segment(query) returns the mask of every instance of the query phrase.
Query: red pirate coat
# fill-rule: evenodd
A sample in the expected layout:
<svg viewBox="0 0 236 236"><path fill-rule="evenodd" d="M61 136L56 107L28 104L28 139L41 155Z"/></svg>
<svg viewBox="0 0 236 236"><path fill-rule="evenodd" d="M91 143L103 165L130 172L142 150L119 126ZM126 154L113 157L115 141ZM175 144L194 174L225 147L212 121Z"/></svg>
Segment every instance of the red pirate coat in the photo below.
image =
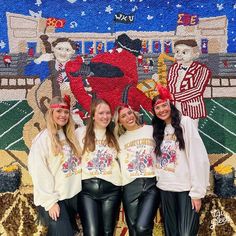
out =
<svg viewBox="0 0 236 236"><path fill-rule="evenodd" d="M151 99L147 97L144 93L137 89L138 77L136 59L135 55L124 49L120 53L115 49L111 52L100 53L91 59L91 63L100 63L107 64L118 67L123 73L123 76L117 77L104 77L90 76L86 78L92 89L92 91L96 96L98 98L102 98L109 102L111 106L112 111L114 111L116 107L125 103L129 104L134 110L139 111L141 105L144 109L148 111L152 111ZM76 71L80 66L82 60L78 57L73 61L69 61L66 65L66 71L70 81L70 86L73 93L80 105L87 111L89 111L90 103L91 105L92 98L86 91L84 87L82 75L74 76L69 73Z"/></svg>
<svg viewBox="0 0 236 236"><path fill-rule="evenodd" d="M179 91L176 91L177 85L178 76L182 66L181 64L175 63L170 67L168 74L167 82L169 91L172 93L175 102L177 101L181 103L181 111L183 115L188 116L194 119L206 117L206 110L203 98L203 94L208 83L211 77L211 71L204 65L197 62L193 62L186 72L182 81L181 80Z"/></svg>

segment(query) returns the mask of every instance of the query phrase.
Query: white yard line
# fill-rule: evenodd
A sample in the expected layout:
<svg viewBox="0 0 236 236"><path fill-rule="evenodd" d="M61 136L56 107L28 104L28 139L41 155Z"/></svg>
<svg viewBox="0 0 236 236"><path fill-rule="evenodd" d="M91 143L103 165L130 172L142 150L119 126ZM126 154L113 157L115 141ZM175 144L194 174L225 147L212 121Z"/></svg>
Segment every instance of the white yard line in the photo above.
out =
<svg viewBox="0 0 236 236"><path fill-rule="evenodd" d="M210 100L213 102L228 112L235 116L236 116L236 114L230 110L219 103L212 99Z"/></svg>
<svg viewBox="0 0 236 236"><path fill-rule="evenodd" d="M7 113L15 107L20 103L23 101L21 100L19 101L7 110L3 112L0 116L1 117Z"/></svg>
<svg viewBox="0 0 236 236"><path fill-rule="evenodd" d="M21 137L21 138L15 141L10 144L5 148L3 149L7 150L12 146L23 139L23 137Z"/></svg>
<svg viewBox="0 0 236 236"><path fill-rule="evenodd" d="M140 106L150 120L152 120L151 116L150 116L146 110L141 106L143 105L140 105Z"/></svg>
<svg viewBox="0 0 236 236"><path fill-rule="evenodd" d="M211 120L218 125L231 134L235 136L236 136L236 134L225 127L219 123L209 116L206 117Z"/></svg>
<svg viewBox="0 0 236 236"><path fill-rule="evenodd" d="M0 137L1 138L12 129L20 123L26 118L34 112L32 110L32 112L28 114L19 121L14 125L10 128L1 134Z"/></svg>
<svg viewBox="0 0 236 236"><path fill-rule="evenodd" d="M236 152L234 151L233 151L222 144L213 138L209 136L209 135L205 133L201 130L199 128L199 132L201 133L210 139L214 142L216 143L227 150L231 153L233 154Z"/></svg>

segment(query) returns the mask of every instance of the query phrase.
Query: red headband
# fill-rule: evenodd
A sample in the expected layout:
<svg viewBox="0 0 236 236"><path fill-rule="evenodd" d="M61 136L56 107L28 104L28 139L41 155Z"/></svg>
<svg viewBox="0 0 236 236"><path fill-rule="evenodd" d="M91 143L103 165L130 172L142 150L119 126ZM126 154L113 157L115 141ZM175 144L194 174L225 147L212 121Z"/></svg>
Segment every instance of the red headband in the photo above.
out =
<svg viewBox="0 0 236 236"><path fill-rule="evenodd" d="M69 95L65 94L63 98L64 102L68 105L58 104L52 104L51 103L50 108L60 108L69 110L70 108L70 102L71 100Z"/></svg>
<svg viewBox="0 0 236 236"><path fill-rule="evenodd" d="M168 89L167 88L162 86L162 85L158 83L156 86L156 88L159 93L159 98L156 100L155 105L165 102L168 100L172 100L171 94L170 93Z"/></svg>
<svg viewBox="0 0 236 236"><path fill-rule="evenodd" d="M55 109L56 108L60 108L69 110L71 108L67 105L59 104L52 104L51 103L50 108L54 108Z"/></svg>

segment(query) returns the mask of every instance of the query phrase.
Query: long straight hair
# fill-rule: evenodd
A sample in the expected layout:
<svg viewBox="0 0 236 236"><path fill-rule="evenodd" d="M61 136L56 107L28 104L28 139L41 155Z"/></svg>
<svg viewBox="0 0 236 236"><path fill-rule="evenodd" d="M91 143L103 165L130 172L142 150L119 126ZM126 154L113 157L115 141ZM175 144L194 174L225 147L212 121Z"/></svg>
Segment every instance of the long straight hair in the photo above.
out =
<svg viewBox="0 0 236 236"><path fill-rule="evenodd" d="M62 144L59 139L58 132L58 126L55 121L54 122L53 115L54 109L49 107L49 108L46 114L46 125L49 135L51 142L52 152L53 150L54 155L57 155L62 152ZM69 119L66 125L62 127L66 137L66 140L70 146L74 154L79 157L81 156L82 151L78 142L75 136L75 125L71 115L70 113L69 118ZM54 99L53 97L50 104L55 104L66 103L66 102L63 98L59 96L55 96Z"/></svg>
<svg viewBox="0 0 236 236"><path fill-rule="evenodd" d="M82 153L83 154L86 152L92 152L95 150L96 142L95 134L94 129L95 125L94 124L94 117L96 110L97 106L101 104L105 104L109 106L110 110L111 110L110 104L105 100L103 99L97 99L91 102L90 115L86 128L86 133L84 139L84 147ZM119 150L119 146L117 141L113 132L113 128L112 121L111 121L106 128L106 140L105 140L108 146L111 147L115 148L118 153Z"/></svg>
<svg viewBox="0 0 236 236"><path fill-rule="evenodd" d="M165 121L158 118L155 114L154 108L156 101L161 97L157 96L153 98L152 102L152 106L154 115L152 119L153 133L153 137L156 143L155 152L159 155L161 155L161 151L160 148L162 141L163 143L164 136L164 132L166 125ZM171 125L172 125L174 129L174 133L178 142L179 142L179 148L180 150L185 148L185 144L183 136L183 132L182 128L180 124L181 119L181 115L177 108L171 103L170 102L171 112Z"/></svg>

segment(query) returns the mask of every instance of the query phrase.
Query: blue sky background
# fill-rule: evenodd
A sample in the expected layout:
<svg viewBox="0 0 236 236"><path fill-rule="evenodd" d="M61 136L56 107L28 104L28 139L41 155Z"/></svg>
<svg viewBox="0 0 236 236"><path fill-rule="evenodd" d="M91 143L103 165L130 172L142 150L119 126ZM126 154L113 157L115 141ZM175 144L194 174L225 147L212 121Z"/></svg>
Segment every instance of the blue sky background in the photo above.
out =
<svg viewBox="0 0 236 236"><path fill-rule="evenodd" d="M8 51L7 27L6 16L5 12L17 13L27 15L34 15L41 16L46 18L53 17L66 19L66 24L64 28L56 31L73 32L105 32L133 30L142 31L171 31L176 29L177 23L177 14L182 13L197 14L200 18L226 15L228 19L228 52L236 52L236 0L197 0L193 1L187 0L0 0L1 4L0 13L0 52L4 52ZM134 14L135 18L134 23L130 24L122 24L118 23L114 25L113 23L114 13L121 12L125 14Z"/></svg>

